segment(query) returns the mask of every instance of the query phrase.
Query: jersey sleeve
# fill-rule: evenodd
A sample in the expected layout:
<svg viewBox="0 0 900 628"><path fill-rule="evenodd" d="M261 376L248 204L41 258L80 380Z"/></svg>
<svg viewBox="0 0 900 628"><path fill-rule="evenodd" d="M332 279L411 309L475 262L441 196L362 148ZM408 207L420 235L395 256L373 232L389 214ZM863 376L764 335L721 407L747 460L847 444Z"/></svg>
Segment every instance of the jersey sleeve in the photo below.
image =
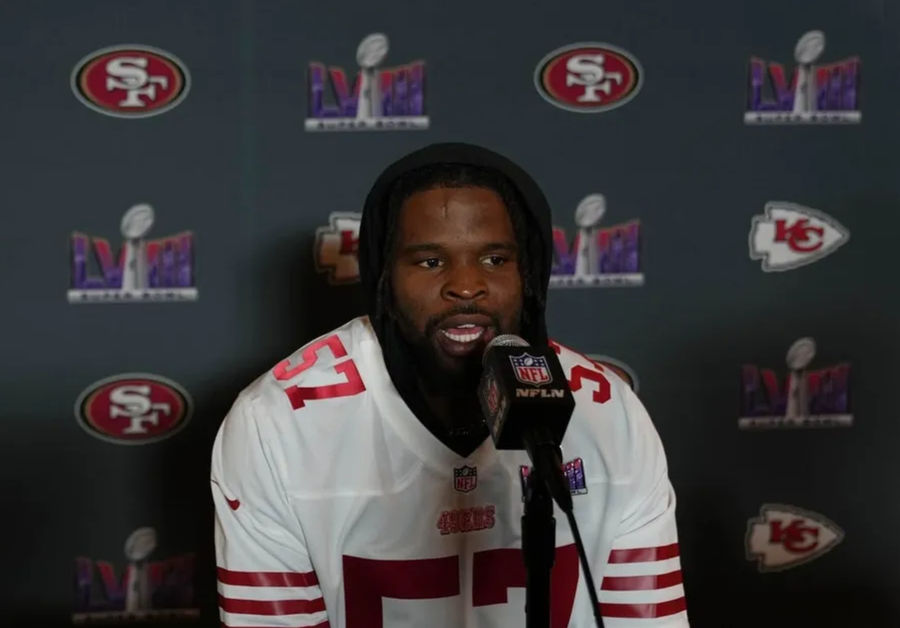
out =
<svg viewBox="0 0 900 628"><path fill-rule="evenodd" d="M668 476L665 454L659 437L645 409L634 393L625 389L625 407L632 433L634 473L633 496L624 512L612 545L598 593L602 613L606 627L655 628L679 628L689 626L683 585L675 516L676 498Z"/></svg>
<svg viewBox="0 0 900 628"><path fill-rule="evenodd" d="M215 545L217 565L217 586L221 625L225 627L261 626L282 626L326 628L328 624L323 596L307 551L300 524L290 507L278 471L277 460L262 438L253 398L242 394L222 424L214 443L211 470L211 487L215 510Z"/></svg>

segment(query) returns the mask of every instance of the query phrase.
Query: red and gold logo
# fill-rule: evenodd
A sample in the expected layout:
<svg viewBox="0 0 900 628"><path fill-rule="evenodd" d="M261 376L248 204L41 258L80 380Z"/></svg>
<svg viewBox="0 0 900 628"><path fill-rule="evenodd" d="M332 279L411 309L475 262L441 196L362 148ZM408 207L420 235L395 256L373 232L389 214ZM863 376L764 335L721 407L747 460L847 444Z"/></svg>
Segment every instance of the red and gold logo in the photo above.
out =
<svg viewBox="0 0 900 628"><path fill-rule="evenodd" d="M142 45L123 45L98 50L86 56L74 68L71 78L71 86L77 98L84 104L97 112L116 117L135 118L154 116L170 110L182 102L187 95L190 85L190 77L186 67L177 57L167 52Z"/></svg>
<svg viewBox="0 0 900 628"><path fill-rule="evenodd" d="M642 86L643 72L636 58L626 51L608 44L598 43L579 43L560 48L548 54L538 63L534 77L535 85L542 97L555 106L572 111L584 113L596 113L606 111L622 105L634 98Z"/></svg>
<svg viewBox="0 0 900 628"><path fill-rule="evenodd" d="M192 403L187 391L175 382L157 375L143 374L120 374L94 383L81 393L75 405L75 415L80 425L92 436L119 444L144 444L168 438L185 426L191 415Z"/></svg>

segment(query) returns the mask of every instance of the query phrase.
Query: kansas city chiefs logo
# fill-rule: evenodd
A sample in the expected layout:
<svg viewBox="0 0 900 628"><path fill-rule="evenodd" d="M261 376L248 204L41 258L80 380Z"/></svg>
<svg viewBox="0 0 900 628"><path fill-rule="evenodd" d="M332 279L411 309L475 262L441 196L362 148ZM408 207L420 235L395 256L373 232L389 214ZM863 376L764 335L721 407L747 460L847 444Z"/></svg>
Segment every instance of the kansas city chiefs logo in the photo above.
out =
<svg viewBox="0 0 900 628"><path fill-rule="evenodd" d="M317 271L321 273L327 273L329 283L336 284L352 283L359 280L358 247L361 213L346 213L334 212L329 217L329 226L319 227L316 232L314 258Z"/></svg>
<svg viewBox="0 0 900 628"><path fill-rule="evenodd" d="M839 527L822 515L787 505L773 504L764 504L760 510L760 517L750 519L747 526L746 541L747 560L757 560L759 572L781 571L811 561L832 549L843 539L844 533Z"/></svg>
<svg viewBox="0 0 900 628"><path fill-rule="evenodd" d="M765 205L765 214L752 217L749 239L750 259L762 260L762 270L768 272L789 270L812 263L832 253L849 240L850 232L833 218L820 211L790 202L771 201Z"/></svg>

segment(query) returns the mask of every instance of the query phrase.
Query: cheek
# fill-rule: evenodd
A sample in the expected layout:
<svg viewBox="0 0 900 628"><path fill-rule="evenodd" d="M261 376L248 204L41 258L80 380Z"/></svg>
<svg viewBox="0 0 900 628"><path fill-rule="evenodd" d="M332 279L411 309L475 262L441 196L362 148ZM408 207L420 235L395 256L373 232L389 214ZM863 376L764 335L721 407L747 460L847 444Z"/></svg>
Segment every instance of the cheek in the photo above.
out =
<svg viewBox="0 0 900 628"><path fill-rule="evenodd" d="M431 296L430 292L434 289L431 282L421 281L414 275L406 274L401 271L395 271L392 276L394 300L397 307L403 314L420 328L424 327L424 322L428 315Z"/></svg>
<svg viewBox="0 0 900 628"><path fill-rule="evenodd" d="M504 278L495 285L492 289L493 294L497 295L497 303L498 307L502 312L501 316L506 319L506 323L515 322L520 311L523 305L523 294L521 280L517 271L514 275Z"/></svg>

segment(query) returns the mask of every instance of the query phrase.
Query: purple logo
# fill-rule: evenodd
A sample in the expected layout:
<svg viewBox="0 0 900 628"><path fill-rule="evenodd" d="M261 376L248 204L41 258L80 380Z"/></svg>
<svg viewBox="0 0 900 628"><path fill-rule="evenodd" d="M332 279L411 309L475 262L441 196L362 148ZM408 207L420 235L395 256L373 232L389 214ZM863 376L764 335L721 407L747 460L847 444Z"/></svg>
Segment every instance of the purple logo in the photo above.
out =
<svg viewBox="0 0 900 628"><path fill-rule="evenodd" d="M390 49L387 35L376 33L365 37L359 45L356 58L360 68L351 85L343 68L315 62L309 64L308 85L309 113L304 126L307 131L396 130L428 129L429 120L425 112L424 92L425 66L423 60L389 68L380 67Z"/></svg>
<svg viewBox="0 0 900 628"><path fill-rule="evenodd" d="M521 383L536 386L541 386L551 382L552 378L546 358L539 356L533 356L527 353L523 353L522 355L509 357L514 369L515 376Z"/></svg>
<svg viewBox="0 0 900 628"><path fill-rule="evenodd" d="M580 495L588 493L585 476L583 462L581 458L577 458L563 464L562 470L565 475L571 495ZM528 487L528 482L531 472L531 467L522 464L519 469L523 500Z"/></svg>
<svg viewBox="0 0 900 628"><path fill-rule="evenodd" d="M75 232L71 235L71 286L67 295L69 303L102 302L186 301L197 299L198 293L194 285L193 236L191 231L155 239L145 238L154 221L154 209L145 203L131 207L124 215L121 224L121 231L124 241L116 256L108 240Z"/></svg>
<svg viewBox="0 0 900 628"><path fill-rule="evenodd" d="M588 491L586 484L583 462L581 458L577 458L564 464L564 470L569 486L570 492L574 495L586 494Z"/></svg>
<svg viewBox="0 0 900 628"><path fill-rule="evenodd" d="M746 364L742 367L741 414L738 423L740 429L794 428L815 427L850 427L854 421L849 406L849 388L850 364L844 363L813 369L807 368L815 356L816 346L813 338L800 338L789 348L786 360L789 372L783 381L774 370Z"/></svg>
<svg viewBox="0 0 900 628"><path fill-rule="evenodd" d="M157 620L199 617L200 611L195 605L194 584L194 553L151 559L157 547L157 536L154 528L145 527L136 529L126 540L124 554L117 563L85 557L75 558L75 571L76 609L72 616L73 623L78 624L101 622L110 623L141 620Z"/></svg>
<svg viewBox="0 0 900 628"><path fill-rule="evenodd" d="M571 244L564 229L553 227L554 260L550 280L550 287L611 287L644 285L644 278L640 262L641 241L640 222L636 220L601 228L599 224L606 213L606 202L603 194L590 194L578 204L575 213L576 232Z"/></svg>
<svg viewBox="0 0 900 628"><path fill-rule="evenodd" d="M821 31L811 31L804 34L797 42L794 53L795 64L790 77L784 65L754 57L750 61L748 77L748 101L744 119L746 124L836 124L858 123L862 120L859 105L860 58L852 57L831 63L815 64L825 50L825 34Z"/></svg>

